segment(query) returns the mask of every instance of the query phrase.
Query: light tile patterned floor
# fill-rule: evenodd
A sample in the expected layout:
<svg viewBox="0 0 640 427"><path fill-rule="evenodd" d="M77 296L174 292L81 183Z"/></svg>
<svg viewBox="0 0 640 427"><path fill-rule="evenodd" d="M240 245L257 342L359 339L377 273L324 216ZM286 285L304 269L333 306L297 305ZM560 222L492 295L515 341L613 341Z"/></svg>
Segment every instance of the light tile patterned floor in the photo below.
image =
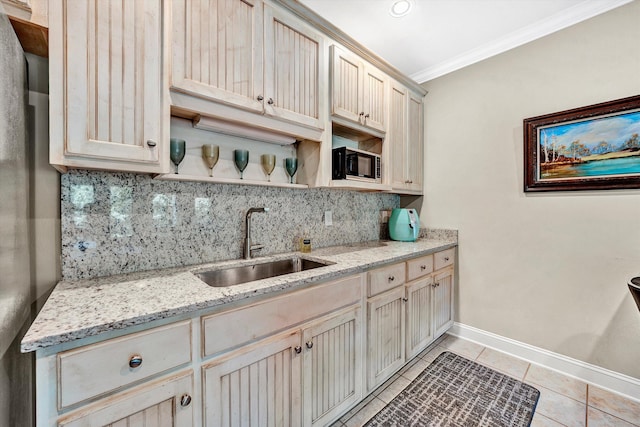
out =
<svg viewBox="0 0 640 427"><path fill-rule="evenodd" d="M541 393L531 427L561 426L570 427L640 427L640 401L634 401L548 369L462 339L445 334L406 366L381 386L370 396L331 426L334 427L358 427L363 425L389 402L432 362L442 351L450 351L523 381L536 387Z"/></svg>

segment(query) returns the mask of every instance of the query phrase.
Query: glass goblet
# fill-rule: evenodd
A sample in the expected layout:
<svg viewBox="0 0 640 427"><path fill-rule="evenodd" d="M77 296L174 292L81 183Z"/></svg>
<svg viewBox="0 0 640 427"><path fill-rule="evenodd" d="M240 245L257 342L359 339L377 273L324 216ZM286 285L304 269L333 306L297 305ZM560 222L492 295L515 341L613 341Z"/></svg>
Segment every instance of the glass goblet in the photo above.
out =
<svg viewBox="0 0 640 427"><path fill-rule="evenodd" d="M264 154L262 155L261 156L261 164L264 171L267 175L268 177L268 182L270 182L270 176L273 171L275 168L276 157L272 154Z"/></svg>
<svg viewBox="0 0 640 427"><path fill-rule="evenodd" d="M185 156L186 151L185 150L185 141L181 139L174 138L170 138L170 158L172 162L175 166L175 174L178 174L178 165L181 163Z"/></svg>
<svg viewBox="0 0 640 427"><path fill-rule="evenodd" d="M295 174L297 170L298 166L298 162L297 158L286 158L285 161L285 168L287 173L290 177L290 183L293 183L293 177Z"/></svg>
<svg viewBox="0 0 640 427"><path fill-rule="evenodd" d="M217 145L209 144L203 144L202 147L202 156L204 160L207 164L210 170L210 176L212 176L212 172L214 167L217 163L219 158L219 148Z"/></svg>
<svg viewBox="0 0 640 427"><path fill-rule="evenodd" d="M240 179L243 179L243 172L246 168L248 164L249 160L249 150L238 149L234 151L234 158L235 164L240 172Z"/></svg>

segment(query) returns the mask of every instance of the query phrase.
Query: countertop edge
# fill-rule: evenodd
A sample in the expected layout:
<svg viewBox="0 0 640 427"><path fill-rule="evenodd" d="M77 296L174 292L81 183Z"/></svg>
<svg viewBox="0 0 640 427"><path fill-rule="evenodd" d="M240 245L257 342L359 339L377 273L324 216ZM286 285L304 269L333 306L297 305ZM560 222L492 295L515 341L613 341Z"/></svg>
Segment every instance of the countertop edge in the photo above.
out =
<svg viewBox="0 0 640 427"><path fill-rule="evenodd" d="M336 248L322 248L306 255L298 252L274 255L280 257L295 255L335 262L328 271L292 273L290 279L282 280L266 279L254 282L257 286L242 286L234 288L230 295L221 291L218 297L172 307L168 300L166 308L136 315L126 315L100 323L92 324L85 327L54 328L46 322L54 322L58 319L49 312L55 310L45 304L21 342L21 352L26 353L98 335L107 332L120 330L154 321L188 314L270 294L294 291L316 283L322 283L352 274L357 274L389 264L395 263L449 249L458 246L457 240L421 239L422 244L428 246L423 249L415 249L415 243L406 243L392 242L395 250L400 251L384 257L385 248L374 248L354 250L341 253L330 254ZM50 302L58 302L58 298L64 302L63 292L96 288L117 284L101 284L110 278L80 281L84 284L73 290L74 282L60 282L49 297ZM153 272L147 273L149 278L129 281L128 286L134 286L139 282L167 277L172 274L178 275L200 270L208 266L226 265L231 262L222 262L174 269L158 270L157 276L153 277ZM359 260L341 263L338 259L342 256L353 257L355 253L359 259L369 254L373 260L369 261ZM38 328L45 325L57 332L43 333ZM121 280L126 283L127 274ZM161 276L166 270L168 276ZM62 306L54 309L63 310Z"/></svg>

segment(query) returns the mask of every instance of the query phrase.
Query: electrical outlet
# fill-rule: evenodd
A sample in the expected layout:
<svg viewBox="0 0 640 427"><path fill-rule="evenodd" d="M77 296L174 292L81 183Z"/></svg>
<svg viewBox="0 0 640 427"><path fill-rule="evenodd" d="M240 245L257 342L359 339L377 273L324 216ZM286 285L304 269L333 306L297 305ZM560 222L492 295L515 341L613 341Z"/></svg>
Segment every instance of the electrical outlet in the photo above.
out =
<svg viewBox="0 0 640 427"><path fill-rule="evenodd" d="M332 211L328 210L330 211L325 211L324 216L325 226L331 226L333 225L332 218Z"/></svg>

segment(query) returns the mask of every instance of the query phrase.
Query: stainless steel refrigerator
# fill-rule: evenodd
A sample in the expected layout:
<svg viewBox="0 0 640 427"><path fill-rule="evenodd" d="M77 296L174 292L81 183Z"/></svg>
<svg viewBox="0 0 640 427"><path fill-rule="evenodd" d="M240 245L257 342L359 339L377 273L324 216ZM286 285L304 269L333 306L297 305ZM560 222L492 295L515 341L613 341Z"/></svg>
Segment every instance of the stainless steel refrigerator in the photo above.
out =
<svg viewBox="0 0 640 427"><path fill-rule="evenodd" d="M30 319L31 293L31 257L29 225L29 182L30 176L27 116L27 69L24 53L11 25L0 4L0 426L29 426L33 424L32 406L33 392L32 355L19 353L19 344L24 328Z"/></svg>

